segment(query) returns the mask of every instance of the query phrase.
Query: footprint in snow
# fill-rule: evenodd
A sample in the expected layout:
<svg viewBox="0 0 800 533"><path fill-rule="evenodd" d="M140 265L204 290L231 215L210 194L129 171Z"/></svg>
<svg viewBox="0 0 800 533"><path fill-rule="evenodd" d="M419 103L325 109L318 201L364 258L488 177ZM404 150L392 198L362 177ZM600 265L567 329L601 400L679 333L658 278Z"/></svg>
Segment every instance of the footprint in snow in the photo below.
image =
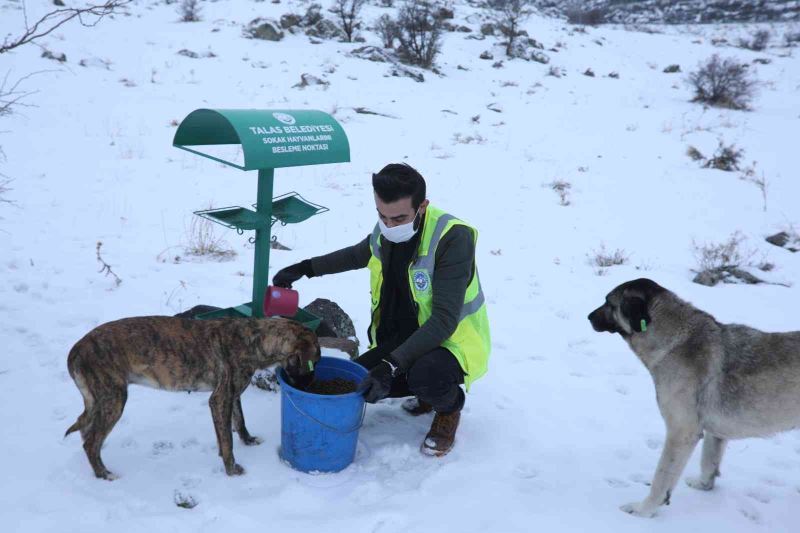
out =
<svg viewBox="0 0 800 533"><path fill-rule="evenodd" d="M157 456L170 454L173 451L174 447L173 443L169 441L155 441L152 446L152 455Z"/></svg>
<svg viewBox="0 0 800 533"><path fill-rule="evenodd" d="M24 294L24 293L28 292L29 288L29 286L25 283L20 283L13 286L13 289L15 292Z"/></svg>
<svg viewBox="0 0 800 533"><path fill-rule="evenodd" d="M197 477L181 477L181 485L186 489L193 489L198 487L202 483L202 479Z"/></svg>
<svg viewBox="0 0 800 533"><path fill-rule="evenodd" d="M540 475L540 471L534 466L526 463L523 463L516 466L513 471L514 476L521 479L532 479L536 478Z"/></svg>
<svg viewBox="0 0 800 533"><path fill-rule="evenodd" d="M761 524L761 516L759 512L754 508L748 505L744 505L739 508L739 512L746 518L750 521L757 524Z"/></svg>
<svg viewBox="0 0 800 533"><path fill-rule="evenodd" d="M651 479L648 475L640 473L635 473L628 477L632 482L646 486L651 486Z"/></svg>
<svg viewBox="0 0 800 533"><path fill-rule="evenodd" d="M625 460L629 460L632 456L633 455L631 451L626 449L619 449L621 450L617 450L614 454L618 459Z"/></svg>
<svg viewBox="0 0 800 533"><path fill-rule="evenodd" d="M616 386L614 390L619 394L625 396L629 395L629 389L625 386Z"/></svg>
<svg viewBox="0 0 800 533"><path fill-rule="evenodd" d="M662 440L659 438L651 437L646 440L646 445L649 449L654 450L655 450L659 449L662 445Z"/></svg>
<svg viewBox="0 0 800 533"><path fill-rule="evenodd" d="M625 481L615 478L605 478L606 483L613 488L626 488L631 485Z"/></svg>
<svg viewBox="0 0 800 533"><path fill-rule="evenodd" d="M771 497L767 494L763 492L755 490L752 490L747 493L748 497L759 502L759 503L766 504L770 503Z"/></svg>

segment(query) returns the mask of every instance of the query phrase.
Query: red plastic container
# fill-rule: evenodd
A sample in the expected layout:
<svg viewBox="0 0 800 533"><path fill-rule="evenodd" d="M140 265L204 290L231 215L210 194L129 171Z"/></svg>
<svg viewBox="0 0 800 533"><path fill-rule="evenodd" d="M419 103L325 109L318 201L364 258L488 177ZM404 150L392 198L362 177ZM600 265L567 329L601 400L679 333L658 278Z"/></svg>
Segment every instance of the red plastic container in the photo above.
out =
<svg viewBox="0 0 800 533"><path fill-rule="evenodd" d="M268 286L265 295L263 306L264 316L278 316L293 317L297 314L299 301L299 293L294 290L273 286Z"/></svg>

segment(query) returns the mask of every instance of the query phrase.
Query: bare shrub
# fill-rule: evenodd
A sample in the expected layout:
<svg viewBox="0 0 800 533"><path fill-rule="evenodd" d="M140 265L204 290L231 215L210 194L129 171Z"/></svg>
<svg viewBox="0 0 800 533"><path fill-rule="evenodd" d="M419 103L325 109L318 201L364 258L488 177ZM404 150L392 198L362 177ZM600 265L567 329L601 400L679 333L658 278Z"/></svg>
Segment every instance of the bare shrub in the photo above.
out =
<svg viewBox="0 0 800 533"><path fill-rule="evenodd" d="M699 244L693 241L693 247L698 269L693 282L708 286L714 286L720 282L727 283L740 283L753 284L764 283L764 281L743 269L758 266L752 261L756 251L744 248L742 244L746 238L736 231L727 241L718 243L707 243ZM766 262L762 261L760 266L766 266ZM766 272L769 268L761 268Z"/></svg>
<svg viewBox="0 0 800 533"><path fill-rule="evenodd" d="M596 275L601 276L605 275L609 267L627 264L631 256L621 249L617 249L612 252L606 249L605 244L601 244L600 249L591 251L593 252L587 255L590 264L594 269Z"/></svg>
<svg viewBox="0 0 800 533"><path fill-rule="evenodd" d="M195 216L192 219L187 235L187 243L184 247L186 254L201 257L209 257L218 260L227 260L236 256L236 252L232 249L224 239L216 234L215 230L214 223L206 218Z"/></svg>
<svg viewBox="0 0 800 533"><path fill-rule="evenodd" d="M183 0L177 9L181 17L181 22L197 22L201 20L200 13L201 9L199 0Z"/></svg>
<svg viewBox="0 0 800 533"><path fill-rule="evenodd" d="M392 17L387 14L384 14L379 17L375 23L375 30L379 37L381 38L384 48L394 48L394 43L398 36L399 30L397 23Z"/></svg>
<svg viewBox="0 0 800 533"><path fill-rule="evenodd" d="M486 139L479 134L471 135L464 135L460 133L453 134L453 142L459 144L486 144Z"/></svg>
<svg viewBox="0 0 800 533"><path fill-rule="evenodd" d="M355 30L360 26L359 13L367 0L334 0L334 4L330 11L337 16L341 28L345 35L346 42L352 42Z"/></svg>
<svg viewBox="0 0 800 533"><path fill-rule="evenodd" d="M103 244L100 240L96 244L96 257L97 261L101 264L101 269L97 272L103 273L107 276L111 276L114 278L115 284L113 288L115 288L121 285L122 281L116 273L114 273L110 265L103 260L100 253L101 248Z"/></svg>
<svg viewBox="0 0 800 533"><path fill-rule="evenodd" d="M9 204L13 203L5 195L12 190L9 186L12 180L4 175L0 174L0 204L4 203Z"/></svg>
<svg viewBox="0 0 800 533"><path fill-rule="evenodd" d="M739 164L744 152L742 149L738 149L735 145L725 145L721 140L714 155L703 163L704 168L711 168L730 172L736 170L740 170Z"/></svg>
<svg viewBox="0 0 800 533"><path fill-rule="evenodd" d="M562 206L567 206L571 205L570 194L572 186L569 182L561 179L558 179L544 185L548 187L559 195L559 204Z"/></svg>
<svg viewBox="0 0 800 533"><path fill-rule="evenodd" d="M784 35L784 42L786 47L791 47L800 43L800 30L795 32L789 32Z"/></svg>
<svg viewBox="0 0 800 533"><path fill-rule="evenodd" d="M768 30L765 29L757 31L750 39L739 39L739 45L740 47L755 51L762 51L766 49L772 36Z"/></svg>
<svg viewBox="0 0 800 533"><path fill-rule="evenodd" d="M757 187L761 194L763 211L766 212L768 205L768 195L769 183L763 170L759 176L756 170L756 164L754 161L751 166L745 169L740 177L744 181L751 183Z"/></svg>
<svg viewBox="0 0 800 533"><path fill-rule="evenodd" d="M401 59L408 64L420 66L424 68L431 68L441 48L442 22L436 15L436 11L433 5L426 0L406 0L405 4L399 10L397 21L398 30L397 37L399 41L398 53Z"/></svg>
<svg viewBox="0 0 800 533"><path fill-rule="evenodd" d="M494 26L506 39L506 56L512 57L515 43L518 36L520 36L520 26L531 14L533 10L533 0L485 0L485 7L488 15L494 24Z"/></svg>
<svg viewBox="0 0 800 533"><path fill-rule="evenodd" d="M705 156L694 146L689 146L687 149L687 156L691 158L694 161L701 161L705 160Z"/></svg>
<svg viewBox="0 0 800 533"><path fill-rule="evenodd" d="M738 268L752 266L752 259L755 254L753 250L747 250L743 248L742 243L747 239L739 232L735 232L726 241L718 243L705 243L699 244L693 240L693 248L695 257L700 271L704 271L717 270L723 268Z"/></svg>
<svg viewBox="0 0 800 533"><path fill-rule="evenodd" d="M569 23L579 25L587 25L596 26L604 23L607 13L607 9L596 7L586 6L584 1L574 0L567 3L565 13Z"/></svg>
<svg viewBox="0 0 800 533"><path fill-rule="evenodd" d="M695 95L692 101L699 102L715 106L741 110L749 109L749 104L754 96L757 82L751 77L747 63L741 63L732 58L722 59L715 53L711 58L688 77L688 81L695 91Z"/></svg>

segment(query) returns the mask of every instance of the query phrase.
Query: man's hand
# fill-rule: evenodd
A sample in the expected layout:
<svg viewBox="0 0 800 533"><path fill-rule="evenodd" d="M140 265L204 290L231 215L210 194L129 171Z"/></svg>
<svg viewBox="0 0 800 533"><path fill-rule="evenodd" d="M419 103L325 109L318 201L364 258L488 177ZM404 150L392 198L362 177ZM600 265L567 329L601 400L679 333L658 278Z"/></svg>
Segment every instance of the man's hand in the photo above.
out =
<svg viewBox="0 0 800 533"><path fill-rule="evenodd" d="M309 277L309 278L314 276L310 260L306 260L287 267L277 272L273 278L273 285L279 287L290 289L292 288L292 284L304 276Z"/></svg>
<svg viewBox="0 0 800 533"><path fill-rule="evenodd" d="M385 398L389 395L393 378L393 370L391 365L387 361L382 361L381 363L370 370L368 374L360 384L358 388L359 392L363 393L366 402L373 403Z"/></svg>

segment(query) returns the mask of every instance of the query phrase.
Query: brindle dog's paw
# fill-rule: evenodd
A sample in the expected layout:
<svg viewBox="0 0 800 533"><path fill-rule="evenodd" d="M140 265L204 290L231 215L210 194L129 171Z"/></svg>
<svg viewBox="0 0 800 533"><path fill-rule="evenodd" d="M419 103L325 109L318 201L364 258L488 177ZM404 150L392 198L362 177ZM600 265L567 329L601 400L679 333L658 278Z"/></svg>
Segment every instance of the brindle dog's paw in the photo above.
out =
<svg viewBox="0 0 800 533"><path fill-rule="evenodd" d="M645 506L642 502L634 502L621 506L620 508L622 511L637 517L650 518L654 517L656 513L654 509L650 509Z"/></svg>
<svg viewBox="0 0 800 533"><path fill-rule="evenodd" d="M226 467L226 471L227 475L232 476L236 476L245 474L245 470L241 465L237 464L234 463L233 467L230 468Z"/></svg>
<svg viewBox="0 0 800 533"><path fill-rule="evenodd" d="M685 479L685 481L688 486L695 489L705 491L709 491L713 489L715 484L713 478L709 481L704 480L699 477L693 477Z"/></svg>
<svg viewBox="0 0 800 533"><path fill-rule="evenodd" d="M260 438L255 436L249 436L242 438L243 443L248 446L259 445L264 441Z"/></svg>
<svg viewBox="0 0 800 533"><path fill-rule="evenodd" d="M103 479L109 481L113 481L119 478L119 476L107 470L104 471L96 474L96 478Z"/></svg>

